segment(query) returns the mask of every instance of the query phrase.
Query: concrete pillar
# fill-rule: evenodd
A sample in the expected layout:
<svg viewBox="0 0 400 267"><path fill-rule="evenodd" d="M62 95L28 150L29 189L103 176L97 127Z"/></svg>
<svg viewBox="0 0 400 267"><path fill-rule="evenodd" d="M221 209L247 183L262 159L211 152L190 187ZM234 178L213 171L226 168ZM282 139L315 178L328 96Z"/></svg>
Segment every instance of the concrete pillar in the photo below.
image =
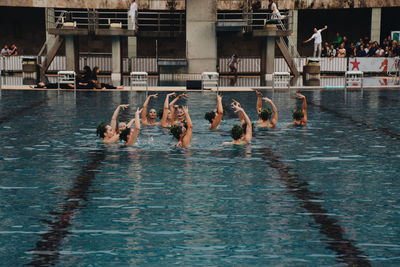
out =
<svg viewBox="0 0 400 267"><path fill-rule="evenodd" d="M208 71L212 72L216 71L217 61L217 47L216 28L215 24L216 20L216 5L217 1L213 0L186 0L186 31L187 51L186 51L188 63L188 72L191 74L198 74L202 72Z"/></svg>
<svg viewBox="0 0 400 267"><path fill-rule="evenodd" d="M294 42L292 42L293 48L297 50L298 30L298 10L292 10L292 29L293 31L291 40ZM291 55L295 54L294 51L290 51Z"/></svg>
<svg viewBox="0 0 400 267"><path fill-rule="evenodd" d="M55 26L54 19L55 15L54 8L45 8L45 17L46 35L46 40L47 48L46 46L47 52L54 44L56 36L48 33L48 29L50 28L54 28Z"/></svg>
<svg viewBox="0 0 400 267"><path fill-rule="evenodd" d="M261 86L270 85L271 85L271 82L265 82L267 76L267 80L272 79L272 75L274 71L275 48L275 37L267 37L262 41L261 62Z"/></svg>
<svg viewBox="0 0 400 267"><path fill-rule="evenodd" d="M66 65L66 70L71 71L75 71L77 74L79 71L79 54L78 37L74 37L73 35L66 35L65 38L65 45Z"/></svg>
<svg viewBox="0 0 400 267"><path fill-rule="evenodd" d="M382 9L380 8L372 8L371 17L371 40L374 41L378 41L380 44L380 40L381 22L381 13Z"/></svg>
<svg viewBox="0 0 400 267"><path fill-rule="evenodd" d="M131 36L133 37L128 37L128 58L137 57L137 37L135 36ZM132 29L133 25L131 19L128 19L128 29Z"/></svg>
<svg viewBox="0 0 400 267"><path fill-rule="evenodd" d="M120 37L118 36L113 36L112 39L112 72L111 76L112 82L114 86L120 86L121 84L121 74L122 66L121 61L122 63L121 56L121 44Z"/></svg>

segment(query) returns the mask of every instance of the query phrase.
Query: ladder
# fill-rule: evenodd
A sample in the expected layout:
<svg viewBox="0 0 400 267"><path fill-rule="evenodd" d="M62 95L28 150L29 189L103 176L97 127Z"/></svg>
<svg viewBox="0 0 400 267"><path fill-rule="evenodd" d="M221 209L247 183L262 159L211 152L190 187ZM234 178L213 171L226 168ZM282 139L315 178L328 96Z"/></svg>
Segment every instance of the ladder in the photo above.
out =
<svg viewBox="0 0 400 267"><path fill-rule="evenodd" d="M281 51L284 58L289 68L294 76L300 76L300 74L298 70L297 65L294 59L296 58L296 59L300 58L300 56L297 50L295 44L294 46L295 41L292 36L287 36L288 41L286 42L283 36L281 36L275 40L278 46ZM277 27L281 30L286 30L286 27L282 21L282 19L278 18L279 24L277 24Z"/></svg>

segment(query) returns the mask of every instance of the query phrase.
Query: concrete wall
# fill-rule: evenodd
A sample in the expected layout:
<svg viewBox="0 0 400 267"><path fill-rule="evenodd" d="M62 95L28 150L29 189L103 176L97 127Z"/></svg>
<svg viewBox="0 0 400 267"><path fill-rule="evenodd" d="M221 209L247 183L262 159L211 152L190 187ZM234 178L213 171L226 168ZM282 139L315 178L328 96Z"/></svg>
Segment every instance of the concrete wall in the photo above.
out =
<svg viewBox="0 0 400 267"><path fill-rule="evenodd" d="M316 9L339 8L356 8L379 7L389 7L400 6L400 0L277 0L278 6L281 9ZM87 0L83 1L79 0L0 0L0 6L14 6L37 7L79 8L91 8L114 9L124 9L129 7L130 0ZM140 9L168 9L167 1L171 1L176 3L176 9L185 9L185 0L137 0ZM218 9L241 9L248 0L216 0ZM260 0L262 4L262 8L268 8L268 0ZM205 0L198 0L199 2L203 2Z"/></svg>
<svg viewBox="0 0 400 267"><path fill-rule="evenodd" d="M200 73L206 71L212 72L216 71L217 63L217 51L216 28L215 24L216 20L216 4L214 0L204 0L200 1L196 0L187 0L186 25L187 58L188 62L188 69L189 73Z"/></svg>

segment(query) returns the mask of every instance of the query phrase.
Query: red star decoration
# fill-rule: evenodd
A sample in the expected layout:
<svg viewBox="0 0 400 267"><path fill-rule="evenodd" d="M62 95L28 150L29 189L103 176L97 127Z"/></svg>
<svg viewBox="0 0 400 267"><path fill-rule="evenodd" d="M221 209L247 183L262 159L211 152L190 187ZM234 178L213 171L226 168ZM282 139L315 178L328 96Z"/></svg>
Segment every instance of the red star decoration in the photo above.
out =
<svg viewBox="0 0 400 267"><path fill-rule="evenodd" d="M353 65L352 70L358 69L356 70L360 70L359 67L359 66L361 62L358 62L356 58L355 57L354 62L349 62Z"/></svg>

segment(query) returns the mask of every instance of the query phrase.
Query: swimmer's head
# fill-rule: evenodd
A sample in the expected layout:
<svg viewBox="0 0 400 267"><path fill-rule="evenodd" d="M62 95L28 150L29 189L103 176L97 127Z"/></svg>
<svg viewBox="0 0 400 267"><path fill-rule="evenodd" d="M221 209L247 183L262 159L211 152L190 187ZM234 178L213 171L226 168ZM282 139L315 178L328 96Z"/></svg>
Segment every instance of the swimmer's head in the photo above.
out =
<svg viewBox="0 0 400 267"><path fill-rule="evenodd" d="M243 129L242 126L238 125L234 125L231 130L231 136L234 140L238 140L242 137L243 133Z"/></svg>
<svg viewBox="0 0 400 267"><path fill-rule="evenodd" d="M119 123L118 124L118 131L121 132L126 128L127 124L125 122L121 122Z"/></svg>
<svg viewBox="0 0 400 267"><path fill-rule="evenodd" d="M183 106L178 106L176 109L176 115L178 119L179 120L183 120L183 119L185 115L185 113L182 107Z"/></svg>
<svg viewBox="0 0 400 267"><path fill-rule="evenodd" d="M111 138L113 134L111 126L106 124L106 123L103 122L99 124L96 131L96 135L103 139L106 137Z"/></svg>
<svg viewBox="0 0 400 267"><path fill-rule="evenodd" d="M303 120L304 114L302 109L296 109L294 110L293 111L292 116L295 121L300 121L302 118Z"/></svg>
<svg viewBox="0 0 400 267"><path fill-rule="evenodd" d="M210 111L212 112L207 112L204 117L204 118L210 122L211 123L212 123L216 115L214 111Z"/></svg>
<svg viewBox="0 0 400 267"><path fill-rule="evenodd" d="M262 109L260 113L259 114L260 118L264 121L266 121L270 119L272 114L272 113L271 109L267 108L268 109Z"/></svg>
<svg viewBox="0 0 400 267"><path fill-rule="evenodd" d="M122 141L127 142L128 139L131 132L131 128L125 127L125 129L124 129L120 132L119 139Z"/></svg>
<svg viewBox="0 0 400 267"><path fill-rule="evenodd" d="M157 117L157 111L156 110L152 108L151 110L150 108L148 115L150 119L156 119Z"/></svg>
<svg viewBox="0 0 400 267"><path fill-rule="evenodd" d="M45 83L43 82L39 82L37 85L38 88L44 88L45 87Z"/></svg>
<svg viewBox="0 0 400 267"><path fill-rule="evenodd" d="M175 125L173 125L170 129L170 134L172 134L175 138L179 140L185 135L187 127L187 124L185 123L179 123Z"/></svg>

